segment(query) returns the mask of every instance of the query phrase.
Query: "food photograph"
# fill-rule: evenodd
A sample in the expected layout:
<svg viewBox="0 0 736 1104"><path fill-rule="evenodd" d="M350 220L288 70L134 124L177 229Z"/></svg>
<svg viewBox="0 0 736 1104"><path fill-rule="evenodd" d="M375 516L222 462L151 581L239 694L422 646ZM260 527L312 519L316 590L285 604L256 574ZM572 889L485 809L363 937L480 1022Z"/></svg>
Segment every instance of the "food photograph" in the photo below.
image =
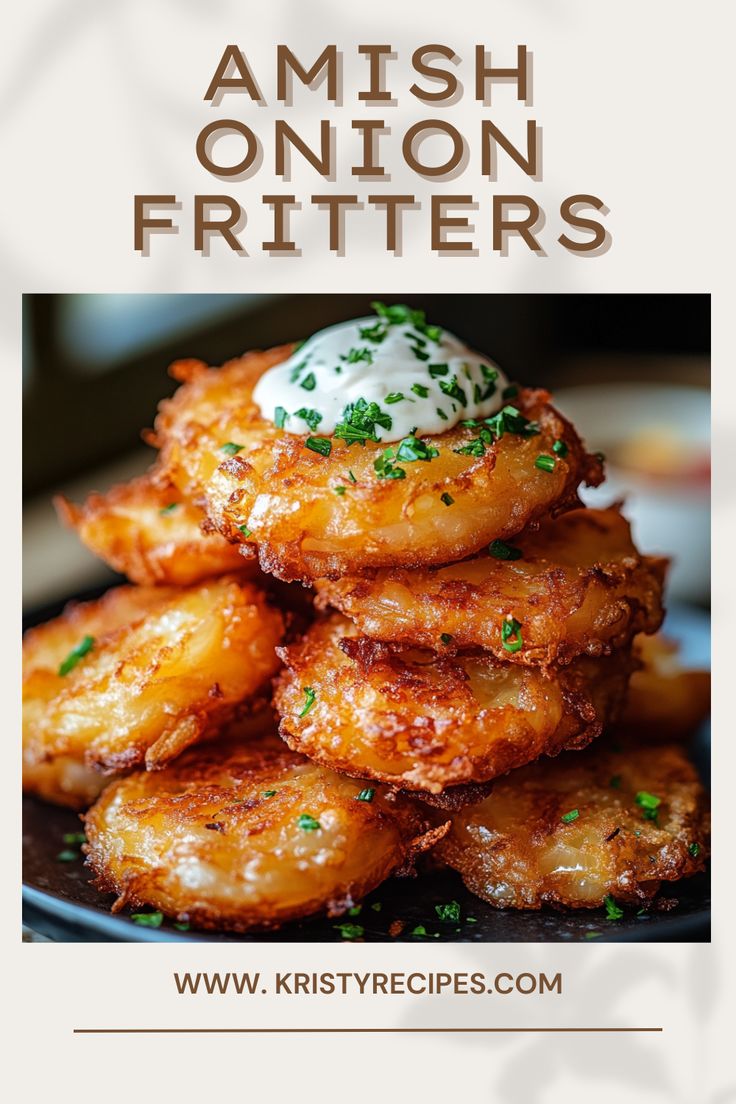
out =
<svg viewBox="0 0 736 1104"><path fill-rule="evenodd" d="M33 295L24 297L23 938L32 941L526 942L709 941L710 623L710 302L704 295L388 295Z"/></svg>

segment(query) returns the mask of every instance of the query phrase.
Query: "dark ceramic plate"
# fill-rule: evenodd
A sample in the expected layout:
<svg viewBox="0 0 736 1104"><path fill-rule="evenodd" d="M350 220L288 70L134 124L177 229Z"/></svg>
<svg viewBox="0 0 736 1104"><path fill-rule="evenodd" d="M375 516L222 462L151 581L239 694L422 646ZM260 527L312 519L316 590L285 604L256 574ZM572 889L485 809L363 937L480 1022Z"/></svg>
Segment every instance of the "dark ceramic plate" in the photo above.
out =
<svg viewBox="0 0 736 1104"><path fill-rule="evenodd" d="M607 922L602 910L567 913L545 910L531 913L497 911L468 892L455 872L445 871L422 875L420 879L390 879L364 902L359 918L321 919L291 925L270 935L235 936L223 933L180 932L166 922L158 929L138 925L125 915L112 916L109 910L113 898L99 895L89 882L89 877L80 857L64 861L57 856L71 849L64 843L64 835L81 830L77 815L28 797L23 800L23 922L38 933L59 941L138 941L241 942L265 940L272 942L340 942L344 937L335 925L347 921L363 926L366 941L471 942L611 941L622 942L708 941L710 937L710 900L708 879L703 875L685 882L672 891L679 904L669 912L654 910L639 916L635 909L627 909L623 920ZM703 613L677 608L669 613L666 628L669 635L682 641L687 660L700 666L709 665L709 620ZM705 725L694 741L694 753L706 783L709 779L710 731ZM434 906L457 900L460 906L460 922L440 922ZM26 624L37 623L59 613L60 607L36 611ZM401 933L391 935L388 927L402 921ZM416 926L422 926L428 935L411 935Z"/></svg>

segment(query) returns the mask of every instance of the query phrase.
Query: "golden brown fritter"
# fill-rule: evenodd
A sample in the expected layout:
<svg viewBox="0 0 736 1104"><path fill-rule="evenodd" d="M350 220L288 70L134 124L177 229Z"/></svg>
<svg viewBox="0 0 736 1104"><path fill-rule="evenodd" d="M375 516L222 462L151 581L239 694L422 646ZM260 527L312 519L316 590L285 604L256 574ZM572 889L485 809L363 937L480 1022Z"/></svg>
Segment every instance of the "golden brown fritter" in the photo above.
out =
<svg viewBox="0 0 736 1104"><path fill-rule="evenodd" d="M386 450L386 442L351 445L328 437L329 457L306 448L306 438L283 431L264 419L252 399L253 386L264 371L290 354L292 345L263 353L251 353L216 370L194 360L174 364L172 374L185 382L172 399L163 402L151 442L161 447L161 469L187 496L204 500L211 519L226 537L254 542L263 568L283 579L305 581L383 566L418 566L446 563L473 554L494 539L511 537L542 516L575 505L580 481L596 484L602 480L601 461L587 454L573 427L550 405L548 392L522 390L514 401L521 414L540 428L534 437L508 431L494 444L479 442L480 427L459 425L425 441L440 453L429 461L401 462L404 478L379 478L375 465ZM539 454L549 455L554 465L550 472L534 466ZM459 454L477 438L482 455ZM564 456L553 451L556 440L567 446ZM454 500L451 510L443 504L443 494Z"/></svg>
<svg viewBox="0 0 736 1104"><path fill-rule="evenodd" d="M64 756L111 772L144 764L151 769L160 767L232 713L235 706L257 693L279 665L274 649L282 637L283 621L257 588L231 575L186 589L117 587L98 601L70 607L56 620L29 631L24 640L23 739L26 768Z"/></svg>
<svg viewBox="0 0 736 1104"><path fill-rule="evenodd" d="M282 719L280 730L290 747L331 768L358 777L377 779L405 789L438 793L451 786L485 782L544 754L552 755L567 747L581 747L598 735L623 696L632 663L626 649L601 659L583 658L564 668L550 670L501 664L489 654L442 656L431 652L390 646L361 636L353 624L338 614L314 624L300 642L278 650L288 667L278 678L274 702Z"/></svg>
<svg viewBox="0 0 736 1104"><path fill-rule="evenodd" d="M635 640L635 649L642 665L632 676L625 706L622 712L620 727L623 733L639 739L672 741L686 739L710 713L711 676L709 671L687 669L682 665L677 644L660 635L651 637L641 636Z"/></svg>
<svg viewBox="0 0 736 1104"><path fill-rule="evenodd" d="M275 928L284 922L322 912L337 916L440 837L445 829L429 829L424 812L408 799L378 786L367 790L361 783L330 772L289 751L281 741L272 737L249 743L219 742L195 747L162 772L134 774L111 785L86 816L88 862L96 873L98 888L119 894L116 907L147 905L198 927L244 931L252 927Z"/></svg>
<svg viewBox="0 0 736 1104"><path fill-rule="evenodd" d="M589 908L601 905L609 894L619 903L648 903L664 882L672 882L703 870L707 852L709 823L706 795L694 769L682 749L674 745L613 750L607 739L580 753L571 753L515 771L495 785L492 795L484 801L453 816L451 831L437 847L436 856L459 871L470 891L499 908L537 909L546 903L575 908Z"/></svg>
<svg viewBox="0 0 736 1104"><path fill-rule="evenodd" d="M229 543L218 533L204 533L201 527L205 513L170 485L156 483L151 473L114 487L105 494L92 493L80 507L59 496L55 500L57 511L64 522L76 530L82 542L111 567L139 585L189 585L202 579L232 571L256 572L257 564L253 550L246 545Z"/></svg>
<svg viewBox="0 0 736 1104"><path fill-rule="evenodd" d="M59 755L47 760L39 759L37 747L23 746L23 789L25 793L32 794L48 802L76 810L82 810L90 806L110 781L110 776L95 768L86 765L82 757Z"/></svg>
<svg viewBox="0 0 736 1104"><path fill-rule="evenodd" d="M537 531L527 531L497 550L502 559L486 553L482 557L443 567L409 570L394 568L373 572L369 577L351 576L317 582L319 606L333 605L356 622L361 632L376 639L439 649L443 636L450 635L449 650L483 647L505 662L535 665L568 662L579 654L601 655L629 644L635 632L656 632L663 618L661 599L666 560L640 556L631 541L630 526L616 507L605 510L576 510L544 523ZM510 652L502 637L503 625L510 615L521 624L522 648Z"/></svg>

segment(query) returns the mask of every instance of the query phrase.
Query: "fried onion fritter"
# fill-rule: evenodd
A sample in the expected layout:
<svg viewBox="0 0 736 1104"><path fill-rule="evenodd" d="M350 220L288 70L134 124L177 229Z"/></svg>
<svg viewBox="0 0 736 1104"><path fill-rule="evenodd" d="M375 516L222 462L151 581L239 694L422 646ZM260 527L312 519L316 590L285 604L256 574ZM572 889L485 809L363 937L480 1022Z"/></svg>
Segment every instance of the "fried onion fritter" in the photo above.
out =
<svg viewBox="0 0 736 1104"><path fill-rule="evenodd" d="M29 631L24 638L23 729L24 758L28 785L34 788L29 769L64 756L92 768L115 771L145 764L150 770L160 767L229 716L237 705L257 693L279 665L274 649L283 636L283 620L256 587L231 575L184 589L120 587L110 591L98 601L71 606L57 619Z"/></svg>
<svg viewBox="0 0 736 1104"><path fill-rule="evenodd" d="M537 909L546 903L581 909L600 906L609 895L618 903L645 904L652 900L663 882L673 882L703 870L707 853L709 822L706 796L692 764L679 746L637 746L618 752L605 740L580 753L564 754L551 763L534 764L512 773L495 784L492 795L479 804L462 810L452 818L452 829L434 852L440 860L459 871L469 890L498 908Z"/></svg>
<svg viewBox="0 0 736 1104"><path fill-rule="evenodd" d="M171 373L185 383L172 398L162 403L151 442L161 448L161 469L187 496L204 500L211 520L227 538L254 542L263 569L283 579L308 581L376 567L440 565L476 553L491 540L508 538L550 512L558 512L577 504L577 488L582 481L595 485L603 479L601 460L588 454L572 426L551 406L546 391L521 390L513 402L522 415L539 428L535 436L506 431L495 443L483 443L478 425L458 425L442 434L424 438L426 445L440 451L432 459L396 462L388 478L383 461L387 442L348 445L336 437L321 439L328 456L307 446L310 439L286 432L265 419L252 399L253 387L263 372L289 355L292 345L261 353L252 353L216 369L197 361L178 362ZM553 465L549 470L534 463L543 453ZM453 499L452 509L445 507L442 496Z"/></svg>
<svg viewBox="0 0 736 1104"><path fill-rule="evenodd" d="M629 644L635 632L656 632L663 618L661 599L666 560L640 556L631 540L630 527L617 508L576 510L543 523L537 531L528 531L498 550L503 559L488 555L445 567L408 570L397 568L379 570L368 577L352 576L317 582L319 606L332 605L354 620L362 633L375 639L438 649L447 635L452 638L446 646L452 649L484 648L506 662L535 665L568 662L579 654L601 655ZM523 646L513 653L505 647L501 631L509 615L520 621Z"/></svg>
<svg viewBox="0 0 736 1104"><path fill-rule="evenodd" d="M189 585L209 577L250 568L250 575L255 573L256 562L253 550L246 545L231 544L217 532L203 532L204 513L173 487L157 484L150 473L114 487L105 494L92 493L80 507L59 496L54 501L61 520L76 530L83 544L111 567L138 585Z"/></svg>
<svg viewBox="0 0 736 1104"><path fill-rule="evenodd" d="M287 667L278 678L274 702L281 717L280 733L292 748L329 767L354 776L380 780L408 790L440 793L448 787L488 781L543 754L552 755L567 747L582 747L600 733L624 694L632 663L627 649L600 659L584 657L563 668L549 670L501 664L490 654L443 656L430 652L386 645L360 636L357 627L339 614L316 622L299 642L278 650Z"/></svg>
<svg viewBox="0 0 736 1104"><path fill-rule="evenodd" d="M98 889L118 893L117 910L124 905L149 906L201 928L243 931L253 928L276 928L286 921L321 913L339 915L440 837L445 829L430 829L424 812L409 799L379 786L366 791L362 784L331 772L289 751L281 741L273 737L249 743L215 742L192 749L162 772L139 772L111 785L86 816L87 860L97 876Z"/></svg>
<svg viewBox="0 0 736 1104"><path fill-rule="evenodd" d="M651 637L640 636L635 639L635 651L642 664L632 676L620 724L622 732L638 738L668 741L683 740L691 736L710 711L711 679L710 671L684 668L679 653L678 645L660 634Z"/></svg>

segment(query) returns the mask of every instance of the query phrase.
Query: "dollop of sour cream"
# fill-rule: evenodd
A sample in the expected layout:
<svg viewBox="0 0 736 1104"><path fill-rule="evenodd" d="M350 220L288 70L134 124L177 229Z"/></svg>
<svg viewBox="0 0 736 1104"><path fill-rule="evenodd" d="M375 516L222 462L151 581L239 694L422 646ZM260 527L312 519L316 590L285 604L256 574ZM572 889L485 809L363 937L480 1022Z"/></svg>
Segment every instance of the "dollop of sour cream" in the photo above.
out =
<svg viewBox="0 0 736 1104"><path fill-rule="evenodd" d="M356 319L332 326L314 334L285 361L264 372L252 395L264 418L288 432L301 435L339 436L351 441L350 426L367 424L361 418L369 404L377 404L368 411L371 440L397 442L414 432L417 436L439 434L464 420L486 418L502 409L508 380L491 359L472 350L452 333L424 322L422 313L405 308L393 308L394 315L404 313L404 321L391 321L392 308L387 308L388 315Z"/></svg>

